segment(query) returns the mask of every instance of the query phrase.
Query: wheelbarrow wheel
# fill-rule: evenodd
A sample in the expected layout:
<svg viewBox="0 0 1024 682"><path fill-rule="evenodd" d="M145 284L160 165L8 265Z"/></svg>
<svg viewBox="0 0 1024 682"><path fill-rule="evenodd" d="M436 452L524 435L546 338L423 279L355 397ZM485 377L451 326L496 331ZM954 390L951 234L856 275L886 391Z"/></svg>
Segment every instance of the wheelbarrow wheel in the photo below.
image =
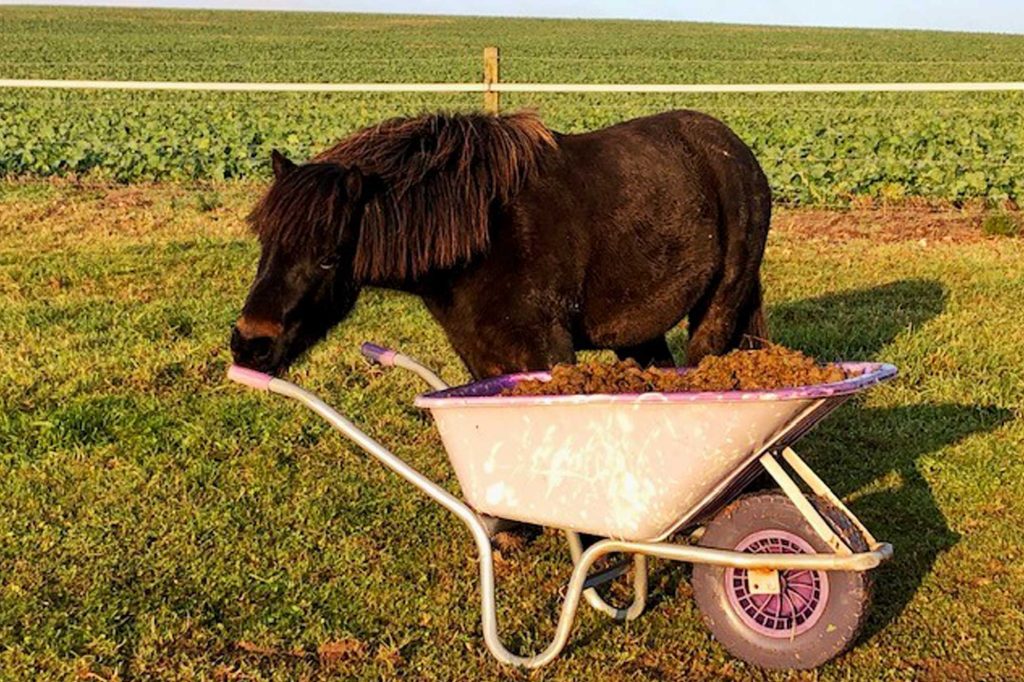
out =
<svg viewBox="0 0 1024 682"><path fill-rule="evenodd" d="M778 591L774 594L758 588L746 570L696 563L692 576L693 594L707 626L717 640L734 656L760 667L776 669L807 669L817 667L846 650L856 639L866 619L871 598L871 580L868 571L830 571L788 570L778 572ZM743 496L721 510L708 525L699 542L700 546L751 552L799 553L832 552L785 494L776 491L755 493ZM868 551L868 545L858 529L845 514L822 498L807 496L816 509L854 552Z"/></svg>

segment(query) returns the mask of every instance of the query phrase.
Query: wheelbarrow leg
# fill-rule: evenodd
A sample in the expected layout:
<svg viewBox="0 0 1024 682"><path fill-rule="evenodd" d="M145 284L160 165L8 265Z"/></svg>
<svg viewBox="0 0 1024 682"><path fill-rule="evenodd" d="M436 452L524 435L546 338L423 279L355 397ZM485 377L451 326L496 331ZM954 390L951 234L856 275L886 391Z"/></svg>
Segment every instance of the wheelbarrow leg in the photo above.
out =
<svg viewBox="0 0 1024 682"><path fill-rule="evenodd" d="M481 618L485 643L493 656L502 663L531 668L541 667L553 659L564 649L574 622L581 594L587 581L587 574L592 565L603 555L613 552L616 542L611 540L600 540L585 550L576 562L565 593L553 640L541 653L530 657L519 656L509 651L503 644L498 633L493 565L493 555L490 541L482 524L474 518L471 522L464 518L472 532L478 549L481 597L482 601Z"/></svg>
<svg viewBox="0 0 1024 682"><path fill-rule="evenodd" d="M781 452L783 458L804 481L814 493L824 498L841 511L858 529L864 537L869 546L877 545L877 541L871 533L835 494L797 454L792 448L788 447Z"/></svg>
<svg viewBox="0 0 1024 682"><path fill-rule="evenodd" d="M605 614L620 622L634 620L643 612L646 602L648 583L647 556L640 554L633 554L634 576L633 581L634 599L628 608L618 608L607 603L597 592L596 586L612 580L625 573L629 569L623 564L613 567L591 578L585 585L592 585L585 588L583 594L589 605L596 610ZM573 562L578 565L583 552L582 542L579 534L572 531L565 531Z"/></svg>

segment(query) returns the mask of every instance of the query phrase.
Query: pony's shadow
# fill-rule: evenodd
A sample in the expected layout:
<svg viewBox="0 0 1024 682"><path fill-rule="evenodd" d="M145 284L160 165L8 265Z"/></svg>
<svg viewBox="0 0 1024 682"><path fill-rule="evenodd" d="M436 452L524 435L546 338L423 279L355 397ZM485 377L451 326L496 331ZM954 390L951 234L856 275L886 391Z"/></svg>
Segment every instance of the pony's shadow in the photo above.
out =
<svg viewBox="0 0 1024 682"><path fill-rule="evenodd" d="M880 355L885 347L903 333L913 334L916 328L941 314L945 308L947 293L941 283L933 280L911 278L873 287L846 291L805 299L780 303L768 308L768 326L772 340L822 359L833 360L885 360Z"/></svg>
<svg viewBox="0 0 1024 682"><path fill-rule="evenodd" d="M879 539L894 544L894 559L878 570L873 611L864 636L871 637L902 612L939 556L959 541L959 535L951 530L918 464L920 459L976 434L992 431L1013 418L1010 409L956 403L900 405L892 407L866 408L853 404L842 407L795 447L840 497L850 498L850 508ZM941 284L931 280L915 279L778 304L769 309L769 327L774 341L824 359L885 360L884 348L901 334L915 334L915 329L944 311L947 295ZM684 573L661 563L658 577L652 576L652 584L661 586L651 597L652 606L674 593ZM871 492L857 494L870 486Z"/></svg>

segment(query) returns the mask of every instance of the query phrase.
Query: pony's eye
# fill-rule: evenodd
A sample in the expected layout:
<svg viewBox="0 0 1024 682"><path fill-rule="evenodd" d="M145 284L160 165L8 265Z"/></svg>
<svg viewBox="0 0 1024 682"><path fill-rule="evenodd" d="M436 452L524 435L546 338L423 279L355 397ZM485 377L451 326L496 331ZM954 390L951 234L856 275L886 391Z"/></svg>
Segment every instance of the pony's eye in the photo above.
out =
<svg viewBox="0 0 1024 682"><path fill-rule="evenodd" d="M328 270L332 269L337 266L338 260L336 256L329 256L322 259L319 263L319 267L324 270Z"/></svg>

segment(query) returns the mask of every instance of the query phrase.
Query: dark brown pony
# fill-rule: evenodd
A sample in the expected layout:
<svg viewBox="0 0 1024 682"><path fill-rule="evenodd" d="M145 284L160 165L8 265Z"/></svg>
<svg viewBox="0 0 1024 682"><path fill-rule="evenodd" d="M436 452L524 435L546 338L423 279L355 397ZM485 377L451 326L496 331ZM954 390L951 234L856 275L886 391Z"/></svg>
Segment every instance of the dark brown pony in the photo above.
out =
<svg viewBox="0 0 1024 682"><path fill-rule="evenodd" d="M248 218L263 246L258 271L230 343L237 363L275 373L284 369L347 315L363 285L405 290L421 297L475 378L572 362L578 349L610 349L643 363L672 364L664 334L686 317L689 323L688 363L764 337L759 272L770 219L770 191L764 175L749 148L722 123L698 112L676 111L629 121L591 133L567 136L547 129L535 115L440 114L393 120L360 131L301 166L273 153L274 183Z"/></svg>

